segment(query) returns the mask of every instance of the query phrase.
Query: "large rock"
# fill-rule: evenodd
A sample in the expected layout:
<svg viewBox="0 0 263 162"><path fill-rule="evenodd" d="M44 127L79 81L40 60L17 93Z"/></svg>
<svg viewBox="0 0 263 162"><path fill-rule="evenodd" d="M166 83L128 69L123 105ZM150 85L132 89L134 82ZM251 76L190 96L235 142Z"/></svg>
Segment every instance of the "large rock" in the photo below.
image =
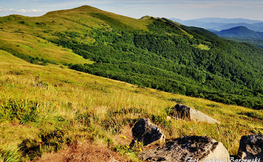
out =
<svg viewBox="0 0 263 162"><path fill-rule="evenodd" d="M202 136L187 136L180 138L176 139L171 142L167 143L167 144L154 149L144 151L139 155L142 160L143 158L143 161L156 161L179 162L195 162L228 162L230 161L228 152L221 142L218 142L210 137Z"/></svg>
<svg viewBox="0 0 263 162"><path fill-rule="evenodd" d="M219 124L221 123L212 118L207 115L206 115L199 111L193 109L182 104L178 104L174 107L173 116L174 118L179 119L188 120L192 120L198 122L205 122L211 124L215 124L215 123Z"/></svg>
<svg viewBox="0 0 263 162"><path fill-rule="evenodd" d="M136 123L132 129L132 134L134 139L130 145L133 146L135 140L139 142L142 142L144 146L145 146L154 142L158 142L159 141L161 143L165 142L165 137L164 135L159 128L151 123L149 118L145 119L143 118Z"/></svg>
<svg viewBox="0 0 263 162"><path fill-rule="evenodd" d="M249 159L253 160L257 159L257 161L263 162L263 135L248 135L246 136L242 136L240 142L240 144L238 152L238 157L241 159Z"/></svg>

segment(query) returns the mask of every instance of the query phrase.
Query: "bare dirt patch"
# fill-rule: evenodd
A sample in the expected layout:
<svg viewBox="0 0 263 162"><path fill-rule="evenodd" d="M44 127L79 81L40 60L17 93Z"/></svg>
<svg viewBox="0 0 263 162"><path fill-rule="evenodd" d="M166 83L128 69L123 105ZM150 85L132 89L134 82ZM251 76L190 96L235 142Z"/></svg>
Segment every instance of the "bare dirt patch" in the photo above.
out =
<svg viewBox="0 0 263 162"><path fill-rule="evenodd" d="M112 138L115 145L128 145L132 142L133 138L132 133L132 128L129 126L128 125L124 126L121 130L121 133L114 136L112 137L114 138Z"/></svg>
<svg viewBox="0 0 263 162"><path fill-rule="evenodd" d="M125 158L125 156L122 156L117 152L111 150L106 143L99 143L99 144L88 142L90 141L86 141L84 142L69 146L57 152L49 153L43 155L40 159L36 160L38 162L114 162L114 159L118 161L119 162L125 162L130 161ZM125 145L125 144L129 145L133 138L132 139L132 135L131 128L128 126L124 126L122 130L120 131L123 132L112 137L114 145Z"/></svg>
<svg viewBox="0 0 263 162"><path fill-rule="evenodd" d="M113 159L117 160L119 162L124 162L129 161L124 157L113 151L109 148L108 149L107 144L98 144L100 145L93 144L89 142L83 142L83 143L75 145L73 145L57 152L49 153L44 155L41 159L35 161L40 162L105 162L114 161Z"/></svg>
<svg viewBox="0 0 263 162"><path fill-rule="evenodd" d="M118 152L113 151L106 143L92 143L88 141L84 141L83 143L74 144L70 146L68 146L61 150L57 152L49 153L45 154L39 159L33 161L40 162L116 162L115 159L119 162L126 162L131 161L125 158L125 156L121 156ZM117 134L112 137L112 140L114 145L129 145L133 139L132 134L131 127L127 125L122 128L122 129L120 134ZM143 150L147 150L150 149L155 148L158 146L156 145L150 145L148 146L143 148Z"/></svg>

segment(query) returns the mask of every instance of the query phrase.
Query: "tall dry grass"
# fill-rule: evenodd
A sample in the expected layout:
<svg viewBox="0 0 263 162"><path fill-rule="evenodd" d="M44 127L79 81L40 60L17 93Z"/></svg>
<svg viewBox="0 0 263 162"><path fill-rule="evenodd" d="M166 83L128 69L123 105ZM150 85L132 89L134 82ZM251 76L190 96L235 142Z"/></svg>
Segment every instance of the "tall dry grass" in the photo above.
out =
<svg viewBox="0 0 263 162"><path fill-rule="evenodd" d="M58 66L53 65L45 66L32 65L27 63L21 64L6 63L1 65L0 72L0 111L1 117L0 128L1 134L0 139L0 150L7 148L17 149L20 148L18 152L24 161L29 160L46 152L56 151L69 144L77 140L102 140L114 146L114 135L119 134L124 125L133 124L141 118L149 118L162 129L168 140L187 135L209 136L223 143L232 155L237 154L239 142L242 135L262 133L262 120L263 112L236 106L217 103L202 99L167 93L147 88L140 88L135 85L74 71L69 69L63 69ZM221 122L220 125L193 122L178 120L168 120L166 109L172 107L177 103L183 103L200 111L212 117ZM7 108L11 108L18 112L17 114L6 115ZM35 154L26 155L29 150Z"/></svg>

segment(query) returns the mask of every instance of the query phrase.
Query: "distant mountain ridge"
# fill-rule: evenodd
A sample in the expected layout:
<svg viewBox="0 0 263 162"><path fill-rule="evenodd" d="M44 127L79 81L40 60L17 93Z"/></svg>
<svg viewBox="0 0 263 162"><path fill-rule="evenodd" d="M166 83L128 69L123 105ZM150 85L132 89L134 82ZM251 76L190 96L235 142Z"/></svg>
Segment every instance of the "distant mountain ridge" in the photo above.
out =
<svg viewBox="0 0 263 162"><path fill-rule="evenodd" d="M238 18L234 19L218 18L205 18L188 20L184 20L173 18L170 19L184 25L191 26L201 27L211 31L219 31L235 27L239 26L243 26L248 28L248 29L260 32L263 32L263 21L257 20L253 20Z"/></svg>
<svg viewBox="0 0 263 162"><path fill-rule="evenodd" d="M246 38L259 39L263 39L263 32L256 32L247 28L248 27L243 26L240 26L236 27L220 31L221 32L213 32L216 34L223 37L238 38Z"/></svg>

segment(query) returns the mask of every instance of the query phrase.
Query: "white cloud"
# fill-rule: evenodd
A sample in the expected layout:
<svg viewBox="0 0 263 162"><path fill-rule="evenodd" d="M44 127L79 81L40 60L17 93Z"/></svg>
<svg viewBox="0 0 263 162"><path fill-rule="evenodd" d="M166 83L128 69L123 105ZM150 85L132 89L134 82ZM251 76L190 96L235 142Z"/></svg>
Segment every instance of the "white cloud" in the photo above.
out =
<svg viewBox="0 0 263 162"><path fill-rule="evenodd" d="M24 13L35 13L44 12L42 10L34 9L27 10L23 9L11 9L13 8L9 9L1 7L0 7L0 12L9 12Z"/></svg>

